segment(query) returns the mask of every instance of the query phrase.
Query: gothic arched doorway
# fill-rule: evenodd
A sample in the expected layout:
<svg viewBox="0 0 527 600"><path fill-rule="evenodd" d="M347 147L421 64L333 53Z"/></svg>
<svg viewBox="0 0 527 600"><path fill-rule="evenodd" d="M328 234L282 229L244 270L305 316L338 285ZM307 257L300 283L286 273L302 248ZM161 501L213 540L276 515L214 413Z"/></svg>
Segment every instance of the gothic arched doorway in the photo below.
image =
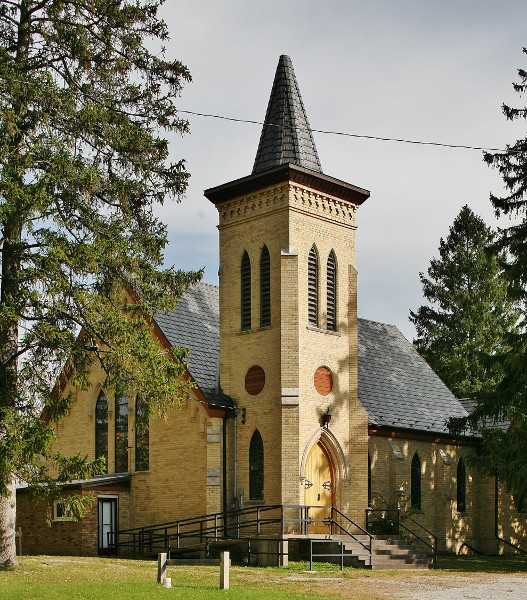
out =
<svg viewBox="0 0 527 600"><path fill-rule="evenodd" d="M314 520L308 529L314 533L329 533L329 526L324 524L323 520L331 516L331 506L335 504L335 471L333 462L330 454L320 439L310 450L305 463L305 479L304 504L310 507L309 512L309 517Z"/></svg>

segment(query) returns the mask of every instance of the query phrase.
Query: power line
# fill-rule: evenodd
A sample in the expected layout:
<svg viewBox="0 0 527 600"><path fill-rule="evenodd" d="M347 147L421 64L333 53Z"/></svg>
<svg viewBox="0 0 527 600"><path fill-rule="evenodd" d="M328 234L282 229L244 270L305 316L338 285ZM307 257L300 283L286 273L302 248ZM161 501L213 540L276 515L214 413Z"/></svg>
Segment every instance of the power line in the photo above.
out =
<svg viewBox="0 0 527 600"><path fill-rule="evenodd" d="M379 141L386 141L404 143L418 145L425 145L459 149L465 149L492 152L513 152L510 150L506 150L497 148L479 147L469 145L455 144L451 144L436 142L420 141L401 138L393 138L343 132L338 131L311 129L310 131L317 133L374 140ZM266 123L260 121L229 117L221 115L202 113L185 110L177 110L181 113L236 122L260 125L265 125L268 127L274 127L285 128L282 125Z"/></svg>

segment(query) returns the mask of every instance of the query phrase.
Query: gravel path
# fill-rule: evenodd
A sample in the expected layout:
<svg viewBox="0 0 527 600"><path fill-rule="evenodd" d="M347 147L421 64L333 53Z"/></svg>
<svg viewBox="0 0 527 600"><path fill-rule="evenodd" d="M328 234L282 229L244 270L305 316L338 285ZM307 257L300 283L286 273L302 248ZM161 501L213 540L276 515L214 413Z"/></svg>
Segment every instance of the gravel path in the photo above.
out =
<svg viewBox="0 0 527 600"><path fill-rule="evenodd" d="M481 583L473 582L470 583L452 582L452 586L442 586L441 584L434 586L423 585L420 591L413 591L409 594L404 596L407 600L527 600L527 577L500 575Z"/></svg>

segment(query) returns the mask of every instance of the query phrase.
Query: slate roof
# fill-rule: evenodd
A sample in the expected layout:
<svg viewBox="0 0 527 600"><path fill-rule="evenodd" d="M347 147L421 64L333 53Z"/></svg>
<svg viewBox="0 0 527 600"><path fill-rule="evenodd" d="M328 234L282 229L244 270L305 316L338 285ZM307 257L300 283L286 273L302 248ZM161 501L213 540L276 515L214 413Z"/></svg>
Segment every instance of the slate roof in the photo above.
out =
<svg viewBox="0 0 527 600"><path fill-rule="evenodd" d="M287 163L292 164L322 173L322 169L293 68L292 61L288 56L282 55L279 60L253 169L253 174Z"/></svg>
<svg viewBox="0 0 527 600"><path fill-rule="evenodd" d="M450 417L464 417L468 414L464 407L395 326L362 319L358 319L358 391L359 399L368 412L370 424L389 428L406 429L446 434L450 433L445 422Z"/></svg>
<svg viewBox="0 0 527 600"><path fill-rule="evenodd" d="M370 425L398 429L404 429L443 434L449 434L445 421L450 417L467 416L467 411L395 326L358 318L358 387L359 399L368 412ZM173 312L157 315L155 320L171 344L189 348L188 370L211 406L232 406L232 400L221 392L219 385L219 287L210 284L199 283L187 290Z"/></svg>
<svg viewBox="0 0 527 600"><path fill-rule="evenodd" d="M510 421L503 419L496 420L488 418L480 421L480 424L484 427L494 427L500 429L505 432L507 432L510 426ZM468 398L464 398L459 400L465 409L470 414L474 411L477 405L477 401L473 399Z"/></svg>
<svg viewBox="0 0 527 600"><path fill-rule="evenodd" d="M219 387L219 290L217 286L200 282L187 290L177 305L176 310L156 315L155 321L171 345L191 349L187 359L189 372L208 402L209 406L223 407L232 405L232 401L229 397L222 393Z"/></svg>

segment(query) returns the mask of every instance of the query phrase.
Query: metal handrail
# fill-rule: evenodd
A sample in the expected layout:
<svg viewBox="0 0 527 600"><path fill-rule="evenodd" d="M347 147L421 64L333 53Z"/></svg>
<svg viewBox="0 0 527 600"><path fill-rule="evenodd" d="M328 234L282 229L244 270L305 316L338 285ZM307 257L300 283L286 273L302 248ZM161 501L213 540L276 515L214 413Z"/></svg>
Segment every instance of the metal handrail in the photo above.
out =
<svg viewBox="0 0 527 600"><path fill-rule="evenodd" d="M527 554L527 551L519 546L512 543L513 542L508 541L503 538L496 535L496 539L500 542L502 542L508 545L521 553L526 554Z"/></svg>
<svg viewBox="0 0 527 600"><path fill-rule="evenodd" d="M222 538L225 529L230 530L235 527L234 537L240 537L240 531L255 527L258 534L261 533L262 527L268 524L283 522L283 505L271 505L262 507L254 507L223 513L212 513L207 515L163 523L148 527L139 527L116 531L117 543L120 548L132 547L134 557L138 548L141 553L141 548L148 547L149 552L159 549L170 552L170 548L175 549L181 549L181 540L186 539L199 539L201 544L205 538ZM262 518L261 513L280 509L280 517ZM128 536L128 540L123 540L123 536ZM255 518L246 520L254 514ZM176 541L175 548L171 541ZM243 523L239 518L244 518Z"/></svg>
<svg viewBox="0 0 527 600"><path fill-rule="evenodd" d="M335 507L333 505L331 508L331 521L332 525L335 525L340 528L343 532L351 537L354 541L358 543L362 546L368 551L371 557L372 551L372 544L374 536ZM338 521L333 518L333 514L334 512L347 521L362 532L362 534L368 536L369 540L369 546L365 545L362 541L342 526Z"/></svg>
<svg viewBox="0 0 527 600"><path fill-rule="evenodd" d="M389 507L385 508L374 509L370 508L366 509L366 523L368 528L369 520L369 515L374 512L394 513L397 517L397 521L395 524L398 536L400 534L400 529L402 528L426 546L431 549L433 556L433 561L435 565L437 562L437 555L438 537L431 531L403 510L397 507ZM419 535L414 531L401 522L401 517L408 519L432 538L432 543Z"/></svg>
<svg viewBox="0 0 527 600"><path fill-rule="evenodd" d="M399 527L403 527L407 531L418 539L425 545L431 549L433 553L433 561L435 565L437 562L437 541L438 539L436 535L408 514L403 510L399 508L398 510L399 520ZM416 525L426 532L433 539L433 543L431 544L424 539L402 523L401 522L400 517L401 515L411 521Z"/></svg>

